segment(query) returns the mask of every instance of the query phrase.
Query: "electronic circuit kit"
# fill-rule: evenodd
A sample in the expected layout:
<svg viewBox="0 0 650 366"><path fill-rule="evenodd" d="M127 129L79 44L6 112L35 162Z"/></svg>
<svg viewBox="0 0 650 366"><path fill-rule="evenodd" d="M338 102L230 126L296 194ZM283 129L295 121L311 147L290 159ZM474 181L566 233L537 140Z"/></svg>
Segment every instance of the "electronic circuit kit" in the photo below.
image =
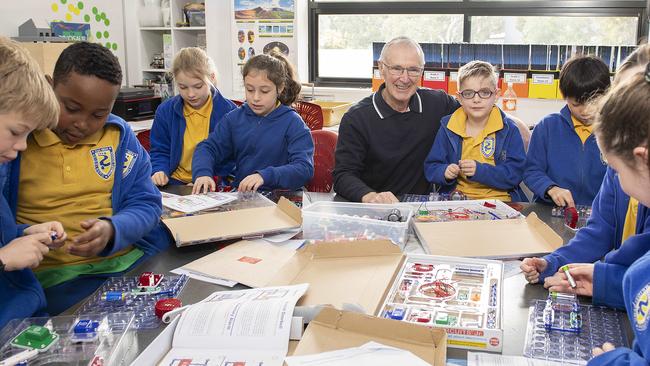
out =
<svg viewBox="0 0 650 366"><path fill-rule="evenodd" d="M575 231L585 226L592 213L592 209L591 206L579 205L574 206L576 207L561 207L557 206L553 207L551 212L551 216L556 217L560 217L564 218L565 226Z"/></svg>
<svg viewBox="0 0 650 366"><path fill-rule="evenodd" d="M94 314L85 314L66 316L18 319L10 321L0 334L0 365L6 366L13 365L79 365L102 366L119 365L130 362L134 357L137 350L135 346L134 314L129 312L116 312L104 315Z"/></svg>
<svg viewBox="0 0 650 366"><path fill-rule="evenodd" d="M620 311L603 307L587 305L580 305L575 295L551 292L546 300L536 300L530 308L524 350L524 355L528 357L560 362L564 364L586 364L592 356L592 348L600 347L607 341L618 347L629 345L623 325L627 315Z"/></svg>
<svg viewBox="0 0 650 366"><path fill-rule="evenodd" d="M438 222L461 221L486 220L498 220L518 218L523 217L520 213L501 201L497 200L464 200L460 201L426 201L410 204L416 209L413 217L415 222Z"/></svg>
<svg viewBox="0 0 650 366"><path fill-rule="evenodd" d="M493 351L501 351L503 342L502 309L503 264L499 261L464 258L423 255L408 255L388 293L379 312L379 316L428 326L445 328L448 335L448 347Z"/></svg>
<svg viewBox="0 0 650 366"><path fill-rule="evenodd" d="M156 313L157 309L156 305L160 300L177 298L188 280L187 275L165 275L146 272L138 277L111 277L77 310L76 314L92 313L107 314L118 312L131 312L136 316L132 326L136 329L150 329L157 328L160 324L160 320Z"/></svg>

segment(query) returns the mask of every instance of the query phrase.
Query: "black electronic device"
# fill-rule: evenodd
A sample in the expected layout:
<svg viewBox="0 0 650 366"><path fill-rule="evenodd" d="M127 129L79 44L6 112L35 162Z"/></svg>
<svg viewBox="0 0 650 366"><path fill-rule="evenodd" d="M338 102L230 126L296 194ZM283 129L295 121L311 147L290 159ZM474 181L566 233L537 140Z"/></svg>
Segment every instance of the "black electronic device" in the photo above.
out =
<svg viewBox="0 0 650 366"><path fill-rule="evenodd" d="M154 115L157 108L161 102L161 98L154 95L153 90L144 88L122 88L119 93L113 107L112 113L121 117L127 121L133 121L153 118Z"/></svg>

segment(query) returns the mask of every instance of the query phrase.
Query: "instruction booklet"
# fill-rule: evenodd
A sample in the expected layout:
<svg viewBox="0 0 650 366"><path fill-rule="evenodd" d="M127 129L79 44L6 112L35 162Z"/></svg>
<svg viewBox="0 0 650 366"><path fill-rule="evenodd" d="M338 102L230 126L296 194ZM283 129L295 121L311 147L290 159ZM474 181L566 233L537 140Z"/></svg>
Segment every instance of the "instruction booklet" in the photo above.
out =
<svg viewBox="0 0 650 366"><path fill-rule="evenodd" d="M295 304L308 288L308 283L293 286L271 287L237 291L228 291L216 292L204 300L187 308L182 314L176 323L169 324L175 326L171 347L159 365L171 366L192 365L219 366L248 365L281 366L287 353L292 319Z"/></svg>

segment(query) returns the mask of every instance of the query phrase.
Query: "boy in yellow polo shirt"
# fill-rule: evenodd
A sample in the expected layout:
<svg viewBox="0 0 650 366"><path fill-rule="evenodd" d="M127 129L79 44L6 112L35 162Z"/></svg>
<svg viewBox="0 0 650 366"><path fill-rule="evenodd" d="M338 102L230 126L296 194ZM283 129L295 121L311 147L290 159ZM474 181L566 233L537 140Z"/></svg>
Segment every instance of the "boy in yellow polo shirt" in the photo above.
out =
<svg viewBox="0 0 650 366"><path fill-rule="evenodd" d="M62 222L68 237L63 247L49 252L36 270L37 277L45 289L49 314L58 314L94 291L108 276L122 273L144 258L165 248L171 241L164 228L160 227L161 195L150 180L151 168L148 155L138 142L128 124L110 112L120 88L122 75L118 60L109 50L98 44L80 42L70 46L63 51L55 66L52 83L61 111L57 128L35 132L28 140L27 148L13 164L11 174L12 189L9 199L16 211L17 222L25 224L48 221L55 217Z"/></svg>
<svg viewBox="0 0 650 366"><path fill-rule="evenodd" d="M498 93L497 80L493 66L484 61L472 61L459 69L458 78L458 96L462 107L452 114L443 118L432 148L425 162L425 176L431 182L439 186L439 191L443 193L459 190L471 199L491 198L506 201L528 201L519 186L522 179L525 161L525 154L521 135L514 121L510 120L495 104Z"/></svg>

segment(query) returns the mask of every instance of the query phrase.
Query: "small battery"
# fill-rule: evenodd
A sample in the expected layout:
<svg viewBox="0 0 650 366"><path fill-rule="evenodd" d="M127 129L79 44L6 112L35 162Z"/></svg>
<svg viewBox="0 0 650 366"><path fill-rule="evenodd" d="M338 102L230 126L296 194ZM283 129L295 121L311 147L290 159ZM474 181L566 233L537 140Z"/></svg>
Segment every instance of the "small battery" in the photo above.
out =
<svg viewBox="0 0 650 366"><path fill-rule="evenodd" d="M126 301L127 293L119 291L108 291L103 293L102 292L101 299L102 301L111 302L122 302Z"/></svg>

